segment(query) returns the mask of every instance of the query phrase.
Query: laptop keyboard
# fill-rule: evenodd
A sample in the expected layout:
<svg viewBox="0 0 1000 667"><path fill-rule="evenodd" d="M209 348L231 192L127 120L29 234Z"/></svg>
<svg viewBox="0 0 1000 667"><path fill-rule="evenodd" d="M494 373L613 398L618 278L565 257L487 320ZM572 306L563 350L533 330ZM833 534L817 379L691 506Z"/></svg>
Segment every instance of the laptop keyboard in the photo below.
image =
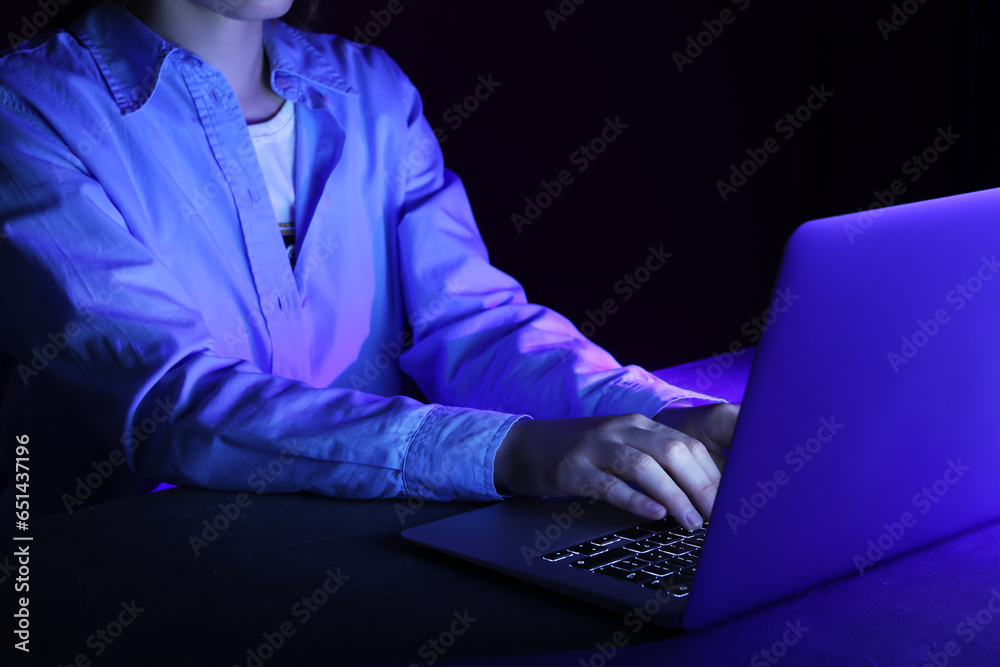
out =
<svg viewBox="0 0 1000 667"><path fill-rule="evenodd" d="M645 587L667 591L672 597L683 598L688 596L708 525L706 520L702 529L690 532L670 517L661 520L651 521L543 555L544 560L554 562L561 561L572 567L583 569Z"/></svg>

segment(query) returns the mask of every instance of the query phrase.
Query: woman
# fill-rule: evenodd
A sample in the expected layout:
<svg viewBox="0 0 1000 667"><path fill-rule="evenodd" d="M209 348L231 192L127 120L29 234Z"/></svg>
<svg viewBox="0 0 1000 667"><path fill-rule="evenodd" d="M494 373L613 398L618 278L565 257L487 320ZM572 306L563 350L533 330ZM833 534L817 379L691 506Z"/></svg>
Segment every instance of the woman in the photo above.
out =
<svg viewBox="0 0 1000 667"><path fill-rule="evenodd" d="M651 519L670 514L693 529L710 513L737 410L731 405L690 406L715 400L668 385L636 366L623 367L553 311L527 303L518 282L490 266L460 180L447 169L413 84L380 49L303 31L278 20L292 0L153 0L95 6L64 31L20 45L0 61L0 95L4 239L0 246L0 371L9 378L0 414L8 464L15 434L29 435L36 461L46 461L31 501L50 510L147 490L160 481L229 490L306 491L341 497L499 498L503 494L592 495ZM406 397L410 377L431 403Z"/></svg>

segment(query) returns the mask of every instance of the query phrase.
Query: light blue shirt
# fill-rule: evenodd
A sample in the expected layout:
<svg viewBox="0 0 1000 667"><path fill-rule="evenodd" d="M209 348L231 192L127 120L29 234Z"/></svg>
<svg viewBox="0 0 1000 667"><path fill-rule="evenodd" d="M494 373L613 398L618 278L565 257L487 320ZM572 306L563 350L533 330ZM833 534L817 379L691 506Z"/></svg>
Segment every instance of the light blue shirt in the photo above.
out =
<svg viewBox="0 0 1000 667"><path fill-rule="evenodd" d="M339 497L420 497L428 499L497 499L493 476L494 453L512 424L521 417L547 418L638 413L652 416L674 401L707 398L672 386L635 366L622 367L557 313L527 301L518 282L491 266L460 179L447 169L415 88L385 52L338 37L301 32L277 20L264 24L273 91L296 105L295 206L299 251L292 271L243 115L227 79L195 54L164 40L122 8L89 11L68 30L21 45L0 60L0 167L3 235L0 239L0 375L5 381L0 417L4 472L10 475L15 434L30 437L35 503L60 509L149 489L159 481L220 489L276 492L307 491ZM431 403L412 399L411 378Z"/></svg>

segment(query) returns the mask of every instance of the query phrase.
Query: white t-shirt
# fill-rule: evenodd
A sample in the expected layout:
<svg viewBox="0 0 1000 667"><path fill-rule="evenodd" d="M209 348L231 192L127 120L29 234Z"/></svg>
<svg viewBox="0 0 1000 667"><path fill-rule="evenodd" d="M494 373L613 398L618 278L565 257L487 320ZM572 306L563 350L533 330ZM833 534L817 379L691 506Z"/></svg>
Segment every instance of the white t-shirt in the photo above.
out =
<svg viewBox="0 0 1000 667"><path fill-rule="evenodd" d="M267 185L272 205L288 254L290 262L294 267L296 240L294 210L295 104L286 100L275 115L266 121L248 125L249 132Z"/></svg>

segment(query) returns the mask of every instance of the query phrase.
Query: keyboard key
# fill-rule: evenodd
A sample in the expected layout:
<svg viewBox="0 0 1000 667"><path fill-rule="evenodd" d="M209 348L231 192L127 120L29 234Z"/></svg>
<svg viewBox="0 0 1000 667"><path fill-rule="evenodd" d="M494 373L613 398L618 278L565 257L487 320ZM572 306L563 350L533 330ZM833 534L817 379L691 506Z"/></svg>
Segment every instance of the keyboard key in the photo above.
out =
<svg viewBox="0 0 1000 667"><path fill-rule="evenodd" d="M682 541L682 539L668 532L663 534L650 536L646 540L661 545L668 545Z"/></svg>
<svg viewBox="0 0 1000 667"><path fill-rule="evenodd" d="M610 576L623 581L631 581L639 584L643 584L655 578L654 576L640 571L631 572L614 567L609 566L596 570L596 572Z"/></svg>
<svg viewBox="0 0 1000 667"><path fill-rule="evenodd" d="M652 551L659 548L659 545L646 540L640 540L624 545L623 548L636 552L645 552Z"/></svg>
<svg viewBox="0 0 1000 667"><path fill-rule="evenodd" d="M633 556L634 553L623 548L619 547L602 553L583 558L576 559L570 562L570 565L583 569L592 570L596 568L604 566L619 560Z"/></svg>
<svg viewBox="0 0 1000 667"><path fill-rule="evenodd" d="M701 548L704 544L704 535L688 538L683 540L683 543L694 548Z"/></svg>
<svg viewBox="0 0 1000 667"><path fill-rule="evenodd" d="M678 527L678 523L670 517L663 518L665 519L649 521L639 525L638 528L650 531L654 533L661 533L669 530Z"/></svg>
<svg viewBox="0 0 1000 667"><path fill-rule="evenodd" d="M598 546L607 546L621 540L616 535L609 535L605 536L591 540L591 543Z"/></svg>
<svg viewBox="0 0 1000 667"><path fill-rule="evenodd" d="M692 551L692 547L688 546L680 542L674 543L675 544L661 546L659 550L672 557L684 555Z"/></svg>
<svg viewBox="0 0 1000 667"><path fill-rule="evenodd" d="M683 568L688 566L697 565L698 560L689 556L676 556L667 560L666 563L670 566L674 566L679 568Z"/></svg>
<svg viewBox="0 0 1000 667"><path fill-rule="evenodd" d="M658 578L667 577L678 572L676 568L668 568L656 565L648 565L642 569L645 572L653 575Z"/></svg>
<svg viewBox="0 0 1000 667"><path fill-rule="evenodd" d="M687 597L690 592L690 586L686 585L683 585L672 588L668 592L670 596L678 599Z"/></svg>
<svg viewBox="0 0 1000 667"><path fill-rule="evenodd" d="M675 597L679 598L686 597L690 591L690 581L683 583L679 583L679 580L675 579L678 575L671 575L667 577L656 577L642 584L644 587L657 589L667 591Z"/></svg>
<svg viewBox="0 0 1000 667"><path fill-rule="evenodd" d="M640 540L654 533L651 531L636 527L634 527L615 532L615 535L619 537L634 540Z"/></svg>
<svg viewBox="0 0 1000 667"><path fill-rule="evenodd" d="M667 577L662 579L668 587L683 586L687 586L693 581L693 577L690 576L681 572L672 574Z"/></svg>
<svg viewBox="0 0 1000 667"><path fill-rule="evenodd" d="M626 558L626 559L615 562L613 566L628 571L633 571L641 569L645 569L651 566L651 564L634 558Z"/></svg>
<svg viewBox="0 0 1000 667"><path fill-rule="evenodd" d="M585 543L569 547L568 549L583 556L590 556L607 550L605 547L601 547L590 543Z"/></svg>
<svg viewBox="0 0 1000 667"><path fill-rule="evenodd" d="M572 551L566 550L560 550L549 554L543 555L543 559L550 561L558 561L576 555Z"/></svg>
<svg viewBox="0 0 1000 667"><path fill-rule="evenodd" d="M648 564L652 564L664 560L661 554L657 551L650 551L652 552L638 553L633 553L632 559L644 562Z"/></svg>
<svg viewBox="0 0 1000 667"><path fill-rule="evenodd" d="M667 534L676 536L679 539L686 539L705 535L704 529L700 529L695 531L690 532L684 528L678 527L678 528L669 530Z"/></svg>
<svg viewBox="0 0 1000 667"><path fill-rule="evenodd" d="M674 556L664 553L658 549L652 551L640 553L636 553L633 557L649 563L658 563L664 561Z"/></svg>

